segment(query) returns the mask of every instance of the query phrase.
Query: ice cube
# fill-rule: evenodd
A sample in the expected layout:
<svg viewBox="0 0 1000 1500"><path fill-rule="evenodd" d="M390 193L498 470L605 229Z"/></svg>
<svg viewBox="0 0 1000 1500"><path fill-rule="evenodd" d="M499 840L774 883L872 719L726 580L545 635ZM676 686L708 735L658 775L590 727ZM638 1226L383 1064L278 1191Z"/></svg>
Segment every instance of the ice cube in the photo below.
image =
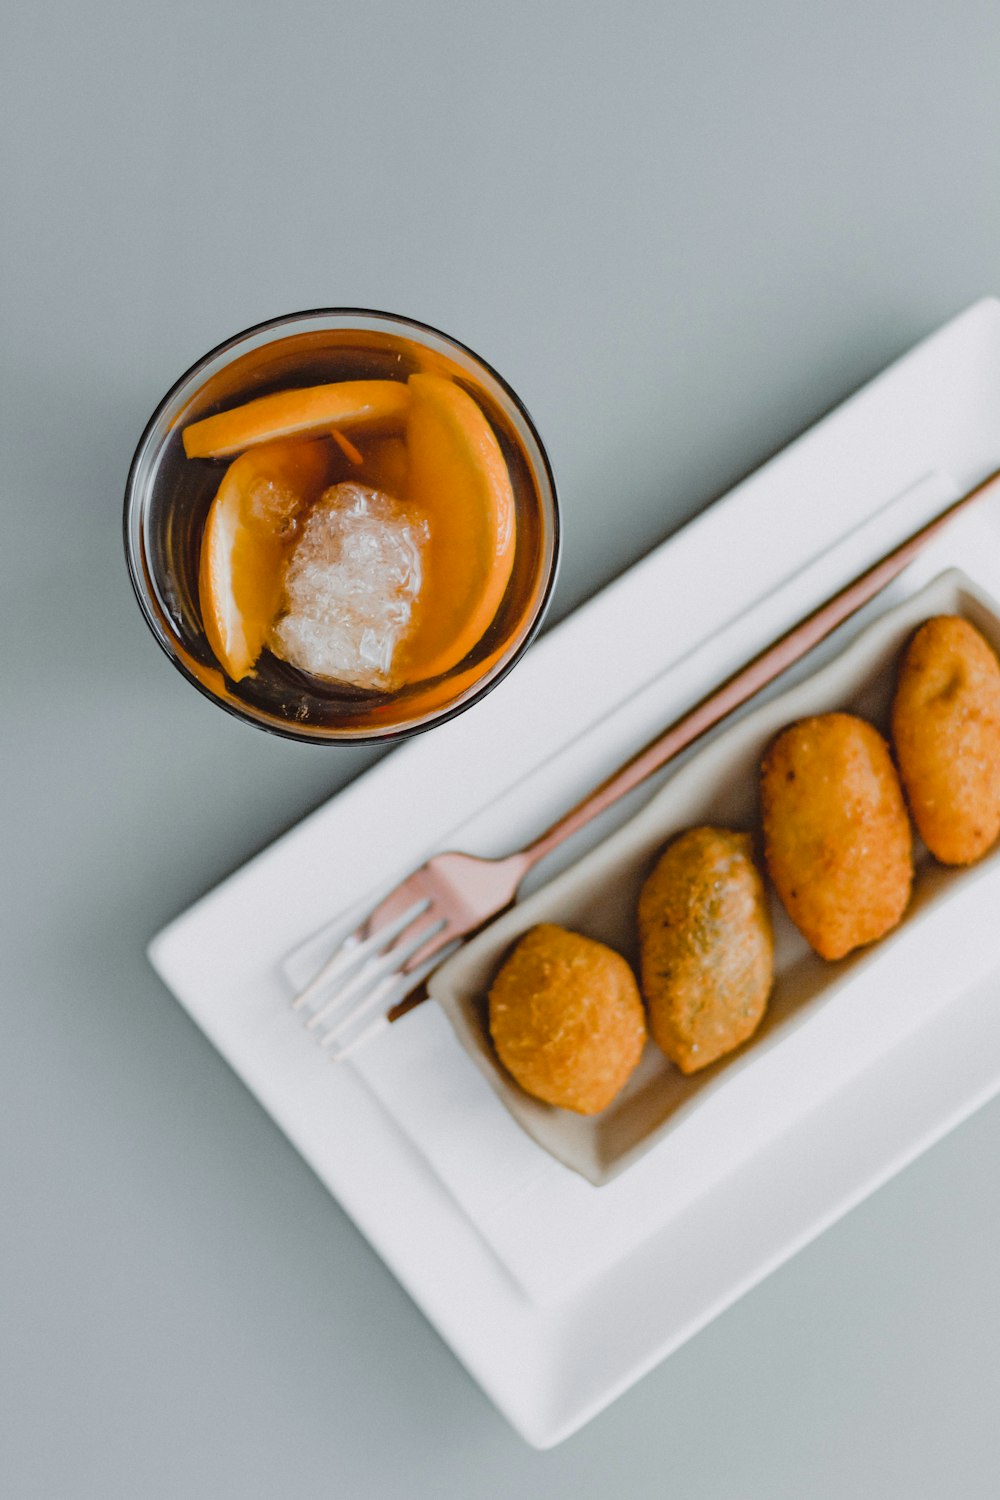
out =
<svg viewBox="0 0 1000 1500"><path fill-rule="evenodd" d="M408 631L422 578L421 557L427 538L427 522L411 514L388 494L348 481L331 487L321 495L306 519L286 567L282 616L274 623L269 644L274 652L309 674L383 691L399 685L392 669L395 650Z"/></svg>
<svg viewBox="0 0 1000 1500"><path fill-rule="evenodd" d="M249 515L252 523L268 534L289 535L295 530L299 512L302 506L302 497L294 488L268 476L261 476L252 481L249 490Z"/></svg>

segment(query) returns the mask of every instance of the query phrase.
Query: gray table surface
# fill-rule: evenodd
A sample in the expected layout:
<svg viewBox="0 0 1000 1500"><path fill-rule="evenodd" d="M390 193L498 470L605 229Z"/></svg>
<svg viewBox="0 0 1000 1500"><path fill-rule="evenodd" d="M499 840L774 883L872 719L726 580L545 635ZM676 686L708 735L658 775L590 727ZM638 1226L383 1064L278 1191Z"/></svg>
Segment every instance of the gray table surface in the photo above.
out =
<svg viewBox="0 0 1000 1500"><path fill-rule="evenodd" d="M342 1212L146 966L144 943L166 920L370 763L375 752L299 748L239 725L200 699L160 655L134 607L120 552L119 515L126 465L148 413L167 386L204 349L250 322L302 307L339 303L399 309L456 333L502 369L533 411L550 449L565 509L565 555L554 615L561 616L922 335L1000 281L1000 13L992 0L629 4L323 3L13 4L3 7L2 73L3 427L3 1036L0 1069L0 1493L12 1500L475 1496L896 1497L997 1496L1000 1312L995 1241L1000 1224L1000 1104L985 1110L701 1334L575 1438L548 1455L532 1452L507 1428Z"/></svg>

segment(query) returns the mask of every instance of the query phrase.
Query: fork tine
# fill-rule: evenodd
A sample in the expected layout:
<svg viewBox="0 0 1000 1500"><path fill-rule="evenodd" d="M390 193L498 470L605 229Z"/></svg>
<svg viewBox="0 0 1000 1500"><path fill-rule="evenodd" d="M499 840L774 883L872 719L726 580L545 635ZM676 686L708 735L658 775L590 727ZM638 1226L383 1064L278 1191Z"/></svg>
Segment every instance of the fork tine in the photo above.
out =
<svg viewBox="0 0 1000 1500"><path fill-rule="evenodd" d="M381 1013L387 1006L386 1001L398 982L398 973L383 974L373 985L369 993L363 996L359 1002L351 1007L348 1013L332 1024L319 1039L319 1046L325 1050L334 1046L338 1038L345 1030L349 1030L353 1024L362 1020L376 1009Z"/></svg>
<svg viewBox="0 0 1000 1500"><path fill-rule="evenodd" d="M430 904L429 898L425 898L414 903L398 916L369 932L369 917L342 941L305 987L298 993L292 1003L292 1009L299 1010L319 991L340 977L347 975L390 942L426 911Z"/></svg>
<svg viewBox="0 0 1000 1500"><path fill-rule="evenodd" d="M354 1051L371 1037L390 1025L389 1012L411 992L420 986L443 959L457 948L459 939L452 939L411 973L399 972L392 976L365 1002L332 1026L320 1040L320 1047L328 1050L332 1061L340 1061ZM352 1025L361 1025L355 1035L350 1035ZM372 1010L377 1008L377 1014L366 1020ZM343 1041L338 1041L346 1032L348 1038Z"/></svg>
<svg viewBox="0 0 1000 1500"><path fill-rule="evenodd" d="M386 951L380 954L372 950L369 956L343 986L338 988L326 1003L311 1014L306 1024L306 1030L315 1030L332 1012L339 1011L358 997L364 995L373 984L378 984L383 976L394 976L412 953L426 945L444 928L444 918L432 919L414 929L413 922L395 937Z"/></svg>
<svg viewBox="0 0 1000 1500"><path fill-rule="evenodd" d="M428 941L415 946L404 959L400 966L404 975L409 976L413 973L429 959L438 953L443 943L450 940L447 935L454 925L444 918L434 933L428 934Z"/></svg>
<svg viewBox="0 0 1000 1500"><path fill-rule="evenodd" d="M329 1056L331 1061L338 1063L342 1061L371 1038L389 1027L390 1023L387 1012L383 1011L359 1031L357 1035L340 1047L330 1051Z"/></svg>

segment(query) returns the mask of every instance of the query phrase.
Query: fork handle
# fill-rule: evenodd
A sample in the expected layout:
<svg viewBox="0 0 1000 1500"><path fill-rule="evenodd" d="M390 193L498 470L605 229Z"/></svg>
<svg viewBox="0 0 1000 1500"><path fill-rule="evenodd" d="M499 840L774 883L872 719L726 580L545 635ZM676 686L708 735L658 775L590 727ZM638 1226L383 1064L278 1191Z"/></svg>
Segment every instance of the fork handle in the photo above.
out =
<svg viewBox="0 0 1000 1500"><path fill-rule="evenodd" d="M928 522L749 661L637 753L547 829L521 852L525 873L561 843L648 778L816 646L893 580L954 517L1000 483L999 468Z"/></svg>

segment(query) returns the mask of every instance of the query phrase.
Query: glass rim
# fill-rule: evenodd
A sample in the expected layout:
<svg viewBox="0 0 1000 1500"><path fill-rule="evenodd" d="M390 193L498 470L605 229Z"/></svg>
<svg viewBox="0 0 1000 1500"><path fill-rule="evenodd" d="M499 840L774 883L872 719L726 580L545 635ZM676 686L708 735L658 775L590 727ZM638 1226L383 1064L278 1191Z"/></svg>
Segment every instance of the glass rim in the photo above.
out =
<svg viewBox="0 0 1000 1500"><path fill-rule="evenodd" d="M517 664L543 624L556 583L561 559L561 518L555 479L549 457L533 418L517 392L491 364L467 344L429 323L405 315L372 308L348 306L312 308L263 320L237 332L209 349L174 381L156 405L144 427L131 458L126 480L123 513L123 542L128 573L133 592L151 634L170 662L207 700L241 722L283 739L312 745L337 744L346 746L397 742L428 731L460 715L490 693ZM507 661L473 687L466 698L448 705L417 722L381 729L346 732L328 728L310 731L257 713L251 708L219 696L191 670L172 647L154 610L142 572L141 537L133 536L134 522L141 517L139 471L148 445L165 410L182 391L212 363L254 337L311 319L373 319L433 336L468 357L496 383L527 428L537 450L549 499L550 559L532 620Z"/></svg>

